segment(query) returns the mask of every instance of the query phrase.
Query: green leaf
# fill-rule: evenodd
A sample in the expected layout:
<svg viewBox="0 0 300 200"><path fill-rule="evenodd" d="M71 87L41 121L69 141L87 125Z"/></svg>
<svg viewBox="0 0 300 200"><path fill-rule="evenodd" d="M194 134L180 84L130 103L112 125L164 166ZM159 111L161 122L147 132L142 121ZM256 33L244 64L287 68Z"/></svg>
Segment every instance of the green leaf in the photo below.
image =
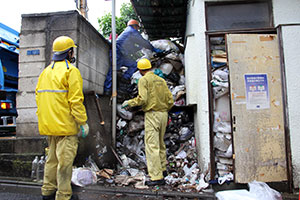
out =
<svg viewBox="0 0 300 200"><path fill-rule="evenodd" d="M124 3L121 5L120 12L121 17L116 17L116 34L120 35L123 32L127 25L127 23L130 19L134 19L138 20L138 18L131 4L132 3ZM111 33L111 24L112 14L110 13L108 13L103 16L99 18L98 17L99 31L105 38L109 38L109 36Z"/></svg>

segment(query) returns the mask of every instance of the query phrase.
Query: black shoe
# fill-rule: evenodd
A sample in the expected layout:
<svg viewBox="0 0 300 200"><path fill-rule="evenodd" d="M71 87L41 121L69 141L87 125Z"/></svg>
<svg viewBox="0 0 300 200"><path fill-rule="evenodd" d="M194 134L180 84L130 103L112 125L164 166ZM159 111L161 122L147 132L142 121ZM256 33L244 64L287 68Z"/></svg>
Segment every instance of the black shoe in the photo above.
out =
<svg viewBox="0 0 300 200"><path fill-rule="evenodd" d="M43 196L42 194L42 199L45 200L55 200L55 197L56 193L53 194L48 196Z"/></svg>
<svg viewBox="0 0 300 200"><path fill-rule="evenodd" d="M79 200L78 195L74 194L72 195L70 200Z"/></svg>
<svg viewBox="0 0 300 200"><path fill-rule="evenodd" d="M153 181L152 180L148 181L145 182L146 185L151 186L160 185L164 185L165 184L165 180L163 179L159 180Z"/></svg>
<svg viewBox="0 0 300 200"><path fill-rule="evenodd" d="M166 170L164 171L163 172L163 176L166 177L168 176L168 174Z"/></svg>

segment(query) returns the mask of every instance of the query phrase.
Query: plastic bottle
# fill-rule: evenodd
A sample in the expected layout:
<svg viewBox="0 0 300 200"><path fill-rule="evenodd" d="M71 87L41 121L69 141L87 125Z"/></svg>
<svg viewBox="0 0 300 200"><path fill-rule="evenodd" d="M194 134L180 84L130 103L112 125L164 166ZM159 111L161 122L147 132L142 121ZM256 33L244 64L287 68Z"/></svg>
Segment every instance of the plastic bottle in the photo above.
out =
<svg viewBox="0 0 300 200"><path fill-rule="evenodd" d="M37 171L37 181L43 180L44 171L44 167L45 163L44 156L41 156L41 158L38 162Z"/></svg>
<svg viewBox="0 0 300 200"><path fill-rule="evenodd" d="M37 177L37 171L38 165L39 159L38 161L38 156L35 156L35 158L32 162L32 169L31 176L32 180L36 179Z"/></svg>

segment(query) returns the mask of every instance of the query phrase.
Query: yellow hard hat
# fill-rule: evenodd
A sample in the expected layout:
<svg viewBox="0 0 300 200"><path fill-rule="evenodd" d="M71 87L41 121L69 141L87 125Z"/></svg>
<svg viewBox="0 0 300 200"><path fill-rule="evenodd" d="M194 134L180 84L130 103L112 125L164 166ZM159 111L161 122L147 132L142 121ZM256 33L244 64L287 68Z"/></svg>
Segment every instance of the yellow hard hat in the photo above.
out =
<svg viewBox="0 0 300 200"><path fill-rule="evenodd" d="M127 26L131 25L135 25L139 26L139 22L136 20L132 19L128 21Z"/></svg>
<svg viewBox="0 0 300 200"><path fill-rule="evenodd" d="M141 70L145 70L153 68L152 67L151 62L147 59L145 58L143 58L139 60L137 64L137 68Z"/></svg>
<svg viewBox="0 0 300 200"><path fill-rule="evenodd" d="M53 43L53 52L62 52L67 50L71 48L71 47L75 47L75 48L77 47L74 42L70 37L66 36L61 36L57 38L56 38Z"/></svg>

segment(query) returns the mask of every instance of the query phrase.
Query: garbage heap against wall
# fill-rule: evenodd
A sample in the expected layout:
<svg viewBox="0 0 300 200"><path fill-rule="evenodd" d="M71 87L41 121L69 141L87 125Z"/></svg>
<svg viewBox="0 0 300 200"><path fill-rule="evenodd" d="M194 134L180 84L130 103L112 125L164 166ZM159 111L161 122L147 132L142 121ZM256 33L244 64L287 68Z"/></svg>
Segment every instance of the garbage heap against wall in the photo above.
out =
<svg viewBox="0 0 300 200"><path fill-rule="evenodd" d="M213 124L214 139L213 143L215 156L215 179L218 179L218 183L221 184L228 180L233 180L233 165L232 142L231 119L230 113L229 90L229 69L227 65L227 55L225 49L225 42L224 37L210 37L211 51L211 68L212 75L211 73L212 80L211 80L213 96L214 121Z"/></svg>
<svg viewBox="0 0 300 200"><path fill-rule="evenodd" d="M203 177L197 163L196 144L194 134L193 111L186 109L184 65L183 56L176 45L168 40L157 40L152 42L153 46L164 51L164 54L159 56L143 49L141 52L141 57L146 57L150 59L153 66L153 70L155 74L165 79L169 88L173 95L174 102L174 106L169 113L169 120L164 139L167 150L167 169L168 175L165 179L170 188L177 190L200 190L208 186L204 181ZM138 93L137 82L142 77L139 71L133 74L130 81L122 80L122 75L126 70L125 66L118 74L117 99L117 134L116 139L117 153L120 159L117 171L114 174L114 179L111 177L105 180L112 184L121 185L128 185L135 182L135 187L142 189L146 187L144 183L147 174L144 138L144 114L139 107L135 107L128 111L123 109L121 105L123 101L136 97Z"/></svg>

